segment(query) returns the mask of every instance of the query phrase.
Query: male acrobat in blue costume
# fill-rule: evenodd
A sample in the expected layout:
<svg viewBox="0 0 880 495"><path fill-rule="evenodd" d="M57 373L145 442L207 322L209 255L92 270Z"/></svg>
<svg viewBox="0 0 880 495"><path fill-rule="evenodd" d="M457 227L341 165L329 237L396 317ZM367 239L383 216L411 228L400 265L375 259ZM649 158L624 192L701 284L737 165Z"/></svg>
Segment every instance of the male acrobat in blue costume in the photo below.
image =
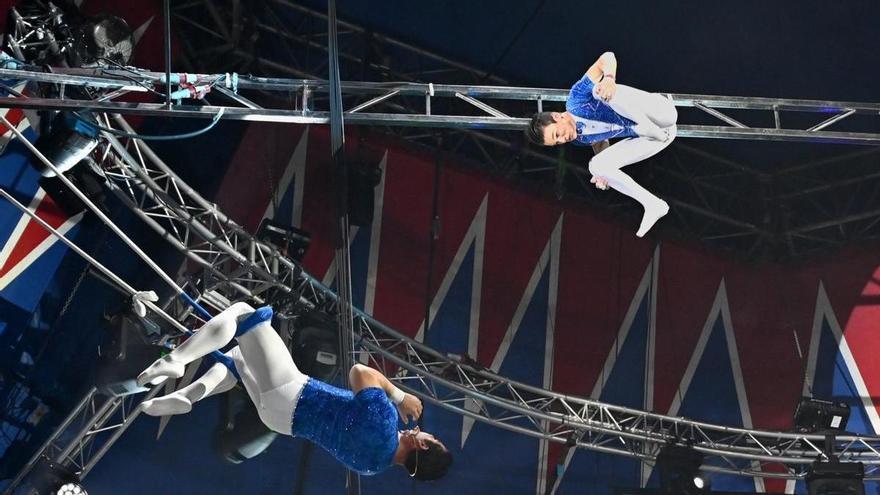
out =
<svg viewBox="0 0 880 495"><path fill-rule="evenodd" d="M244 302L234 304L207 322L200 330L170 353L156 361L137 377L138 384L156 383L166 378L182 377L186 365L224 346L235 338L239 344L227 353L262 420L269 428L279 433L305 438L319 445L352 470L365 475L378 474L393 465L403 465L414 478L427 481L443 477L453 460L445 446L431 435L417 430L398 431L398 413L405 423L422 415L422 403L418 398L397 388L380 371L358 364L352 367L348 376L352 391L337 388L303 374L296 366L282 340L271 326L272 307L255 309ZM193 383L171 394L144 402L143 409L148 415L159 416L188 413L194 403L211 395L228 391L236 385L237 379L227 365L218 362Z"/></svg>
<svg viewBox="0 0 880 495"><path fill-rule="evenodd" d="M534 115L525 133L533 143L550 146L571 142L583 145L600 143L612 138L621 138L618 142L598 152L590 162L589 169L594 178L590 181L601 189L612 188L638 201L644 207L644 215L636 235L641 238L669 209L668 204L638 184L620 169L626 166L646 159L662 150L672 142L676 134L677 111L672 101L663 96L616 83L617 62L613 53L606 51L571 89L567 99L565 112L539 112Z"/></svg>

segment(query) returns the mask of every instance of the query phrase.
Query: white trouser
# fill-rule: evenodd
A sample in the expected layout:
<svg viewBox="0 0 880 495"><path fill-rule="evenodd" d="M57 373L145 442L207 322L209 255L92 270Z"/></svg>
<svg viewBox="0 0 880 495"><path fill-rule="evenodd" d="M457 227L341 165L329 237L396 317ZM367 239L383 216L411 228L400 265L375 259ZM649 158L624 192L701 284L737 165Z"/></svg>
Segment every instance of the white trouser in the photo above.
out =
<svg viewBox="0 0 880 495"><path fill-rule="evenodd" d="M290 435L292 415L298 398L308 379L296 366L282 340L271 326L271 321L261 323L237 338L239 345L226 353L233 361L249 396L255 405L263 422L274 431ZM239 321L254 313L254 308L244 302L234 304L207 322L191 337L167 356L170 361L185 365L223 347L234 338ZM175 394L182 394L192 403L211 395L229 390L236 382L233 374L224 364L216 363L203 376Z"/></svg>
<svg viewBox="0 0 880 495"><path fill-rule="evenodd" d="M676 129L677 111L671 100L661 95L647 92L624 85L618 84L613 98L607 104L618 114L635 122L637 126L656 126L665 131L668 136L664 141L646 137L637 137L621 140L594 156L589 165L589 169L592 174L606 179L610 187L634 199L647 209L663 201L638 184L620 169L626 166L644 160L657 153L669 145L675 137Z"/></svg>

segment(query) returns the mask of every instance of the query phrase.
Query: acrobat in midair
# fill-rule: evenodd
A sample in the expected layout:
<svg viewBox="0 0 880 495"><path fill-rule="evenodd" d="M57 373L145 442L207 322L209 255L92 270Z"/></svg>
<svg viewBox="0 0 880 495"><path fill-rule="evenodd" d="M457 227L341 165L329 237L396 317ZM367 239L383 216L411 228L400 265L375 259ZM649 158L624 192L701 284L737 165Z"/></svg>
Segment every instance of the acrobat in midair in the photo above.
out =
<svg viewBox="0 0 880 495"><path fill-rule="evenodd" d="M677 111L670 98L616 83L617 62L613 53L607 51L590 67L583 77L572 86L566 102L566 112L539 112L534 115L525 133L533 143L550 146L571 142L584 145L597 143L613 138L622 139L598 153L589 162L589 170L593 176L591 182L601 189L612 188L638 201L644 208L643 218L636 235L641 238L669 211L668 204L637 183L620 169L626 166L649 158L668 146L676 136Z"/></svg>
<svg viewBox="0 0 880 495"><path fill-rule="evenodd" d="M186 365L226 345L234 338L239 344L226 354L231 364L217 363L191 384L170 394L144 402L142 407L146 414L157 416L189 413L194 403L209 396L231 390L238 381L229 366L234 367L265 425L278 433L305 438L321 446L347 467L363 475L378 474L393 465L403 465L415 479L432 480L445 476L453 458L443 444L431 435L418 429L402 430L398 429L398 418L415 420L422 415L422 403L418 398L399 389L377 370L356 363L349 372L350 390L341 389L307 376L298 369L283 342L271 325L272 307L255 308L239 301L208 321L200 330L170 353L156 361L137 377L138 384L156 383L165 378L180 378Z"/></svg>

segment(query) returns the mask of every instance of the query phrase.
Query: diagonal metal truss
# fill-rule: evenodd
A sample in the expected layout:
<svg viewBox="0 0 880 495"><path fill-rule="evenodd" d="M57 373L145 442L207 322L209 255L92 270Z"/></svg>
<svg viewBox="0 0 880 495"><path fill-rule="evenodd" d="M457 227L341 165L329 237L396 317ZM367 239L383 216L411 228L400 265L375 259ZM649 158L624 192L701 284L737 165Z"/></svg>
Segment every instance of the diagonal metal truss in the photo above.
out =
<svg viewBox="0 0 880 495"><path fill-rule="evenodd" d="M92 387L62 422L17 474L3 492L4 495L12 494L30 474L36 470L41 462L50 461L64 466L84 478L94 466L120 437L141 412L137 406L143 400L148 400L159 392L160 386L141 396L110 396Z"/></svg>
<svg viewBox="0 0 880 495"><path fill-rule="evenodd" d="M730 474L791 479L804 477L810 463L825 456L822 436L733 428L626 408L559 393L507 379L464 357L441 353L405 336L362 313L355 312L355 333L359 351L371 364L386 371L396 383L439 407L498 427L551 442L625 456L652 463L661 447L671 442L690 445L706 455L706 469ZM253 295L281 304L289 303L301 308L320 308L331 313L339 308L335 294L271 247L259 242L184 183L143 143L133 139L120 140L110 137L104 146L102 164L112 189L140 216L191 260L203 266L208 274L200 287L203 292L220 295L229 300ZM835 439L835 452L842 460L865 462L867 479L880 479L880 437L842 436ZM124 130L131 130L120 117L104 122Z"/></svg>

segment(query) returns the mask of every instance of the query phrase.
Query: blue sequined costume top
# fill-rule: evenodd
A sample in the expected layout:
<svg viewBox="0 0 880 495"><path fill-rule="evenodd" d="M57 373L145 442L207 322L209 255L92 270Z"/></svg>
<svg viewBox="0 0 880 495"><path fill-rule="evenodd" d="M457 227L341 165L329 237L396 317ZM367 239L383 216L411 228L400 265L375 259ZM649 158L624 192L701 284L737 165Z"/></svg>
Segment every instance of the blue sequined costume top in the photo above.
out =
<svg viewBox="0 0 880 495"><path fill-rule="evenodd" d="M634 122L618 114L602 101L595 98L593 94L594 83L585 75L572 86L566 102L566 110L576 118L577 134L574 144L586 145L612 138L634 137L638 135L632 129ZM587 128L592 124L599 124L599 132Z"/></svg>
<svg viewBox="0 0 880 495"><path fill-rule="evenodd" d="M292 436L305 438L319 445L349 468L363 475L377 474L391 466L399 443L397 426L398 412L382 389L373 387L363 389L357 393L335 387L310 377L301 393L296 406L292 423Z"/></svg>

